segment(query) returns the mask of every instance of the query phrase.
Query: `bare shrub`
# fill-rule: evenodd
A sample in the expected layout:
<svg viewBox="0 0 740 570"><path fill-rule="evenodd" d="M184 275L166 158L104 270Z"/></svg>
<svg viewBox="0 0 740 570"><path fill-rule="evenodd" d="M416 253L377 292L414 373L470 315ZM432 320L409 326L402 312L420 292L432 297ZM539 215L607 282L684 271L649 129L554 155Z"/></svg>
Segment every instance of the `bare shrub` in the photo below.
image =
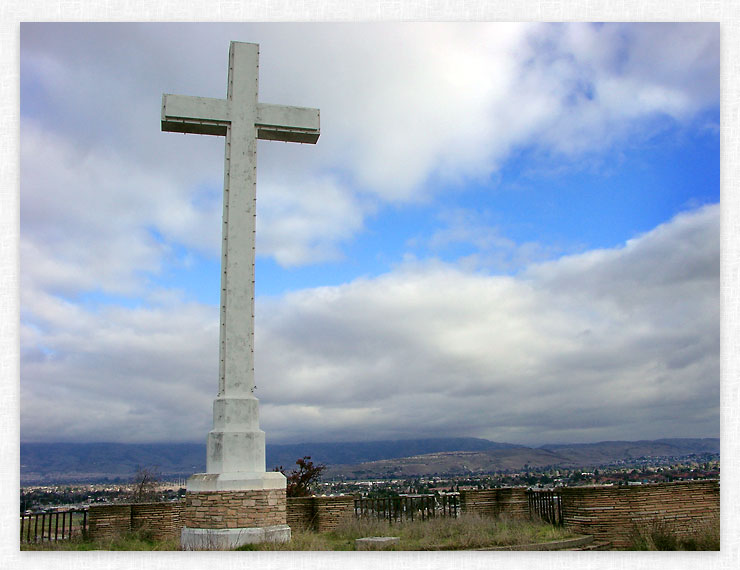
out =
<svg viewBox="0 0 740 570"><path fill-rule="evenodd" d="M306 497L311 495L316 485L319 481L322 473L325 470L326 466L322 464L316 465L312 462L310 456L305 456L295 461L298 468L287 474L285 470L282 466L276 467L272 471L278 471L285 475L287 480L286 487L286 493L287 497Z"/></svg>
<svg viewBox="0 0 740 570"><path fill-rule="evenodd" d="M137 470L133 478L134 488L133 502L137 503L152 502L156 502L159 498L157 492L157 485L161 477L161 475L156 467L143 467L137 466Z"/></svg>

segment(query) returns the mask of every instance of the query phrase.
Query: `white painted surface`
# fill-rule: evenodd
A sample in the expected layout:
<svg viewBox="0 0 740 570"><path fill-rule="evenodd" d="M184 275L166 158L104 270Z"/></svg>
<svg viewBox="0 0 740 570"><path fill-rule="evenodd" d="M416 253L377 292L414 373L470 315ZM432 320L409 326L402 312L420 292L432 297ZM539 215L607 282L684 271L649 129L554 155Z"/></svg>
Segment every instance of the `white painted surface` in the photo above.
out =
<svg viewBox="0 0 740 570"><path fill-rule="evenodd" d="M208 473L193 474L187 481L187 492L238 491L284 489L286 485L286 480L282 473L276 472L252 472L238 471L240 472Z"/></svg>
<svg viewBox="0 0 740 570"><path fill-rule="evenodd" d="M222 236L221 300L218 396L214 403L213 430L208 434L207 474L221 474L217 478L203 479L201 473L188 480L188 491L206 490L203 485L215 487L207 490L235 490L285 487L285 478L281 474L265 473L265 433L259 429L258 401L254 396L254 287L256 188L256 159L257 139L315 143L319 136L319 110L306 108L258 103L258 44L230 42L227 99L221 99L165 94L162 101L161 128L167 131L225 136L225 161ZM264 474L262 482L255 474Z"/></svg>

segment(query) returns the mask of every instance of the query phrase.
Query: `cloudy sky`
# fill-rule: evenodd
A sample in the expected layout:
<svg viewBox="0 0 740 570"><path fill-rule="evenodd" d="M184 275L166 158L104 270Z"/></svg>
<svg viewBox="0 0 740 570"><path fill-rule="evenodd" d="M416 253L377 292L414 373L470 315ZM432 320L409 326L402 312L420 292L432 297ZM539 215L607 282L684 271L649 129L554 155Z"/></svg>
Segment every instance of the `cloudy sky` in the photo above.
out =
<svg viewBox="0 0 740 570"><path fill-rule="evenodd" d="M205 441L218 384L218 320L223 138L160 132L161 93L225 97L229 40L260 43L260 101L320 108L322 134L317 145L259 142L256 332L256 380L263 428L270 443L469 436L526 444L719 435L720 272L719 211L719 26L715 24L544 25L474 24L21 24L20 252L21 432L22 441Z"/></svg>

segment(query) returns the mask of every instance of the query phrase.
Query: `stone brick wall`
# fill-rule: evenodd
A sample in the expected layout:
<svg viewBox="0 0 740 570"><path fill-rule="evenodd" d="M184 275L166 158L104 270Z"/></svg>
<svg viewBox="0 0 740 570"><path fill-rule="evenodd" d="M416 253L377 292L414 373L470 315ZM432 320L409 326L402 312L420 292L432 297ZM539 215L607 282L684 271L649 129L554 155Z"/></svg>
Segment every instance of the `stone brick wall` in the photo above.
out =
<svg viewBox="0 0 740 570"><path fill-rule="evenodd" d="M354 517L354 496L339 496L337 497L315 497L316 519L317 530L320 532L330 531L335 529L343 522Z"/></svg>
<svg viewBox="0 0 740 570"><path fill-rule="evenodd" d="M461 492L461 511L495 517L503 514L515 517L529 517L529 510L525 487L507 487L487 490L469 490Z"/></svg>
<svg viewBox="0 0 740 570"><path fill-rule="evenodd" d="M91 539L96 540L110 540L122 535L131 530L131 504L120 504L118 505L90 505L88 512L88 533Z"/></svg>
<svg viewBox="0 0 740 570"><path fill-rule="evenodd" d="M173 502L169 503L155 503L131 504L131 528L135 530L143 530L148 532L154 540L162 540L179 539L182 526L182 513L184 509L184 502Z"/></svg>
<svg viewBox="0 0 740 570"><path fill-rule="evenodd" d="M639 486L564 487L560 488L564 525L576 532L611 541L613 546L625 548L630 546L632 536L637 528L658 525L670 529L680 536L688 536L701 531L703 527L719 517L720 507L719 480L648 484Z"/></svg>
<svg viewBox="0 0 740 570"><path fill-rule="evenodd" d="M343 521L354 518L354 496L323 497L314 496L310 497L292 497L287 499L287 524L294 530L311 530L321 532L335 530Z"/></svg>
<svg viewBox="0 0 740 570"><path fill-rule="evenodd" d="M190 528L207 529L251 528L286 524L286 498L284 489L230 491L186 493L183 519L183 525Z"/></svg>
<svg viewBox="0 0 740 570"><path fill-rule="evenodd" d="M147 530L155 540L167 540L179 537L182 525L180 517L185 503L163 503L146 503L99 505L90 505L88 513L88 532L90 537L95 540L108 540L113 539L133 530Z"/></svg>
<svg viewBox="0 0 740 570"><path fill-rule="evenodd" d="M294 530L315 530L317 527L316 515L317 516L314 497L288 497L286 504L286 523Z"/></svg>

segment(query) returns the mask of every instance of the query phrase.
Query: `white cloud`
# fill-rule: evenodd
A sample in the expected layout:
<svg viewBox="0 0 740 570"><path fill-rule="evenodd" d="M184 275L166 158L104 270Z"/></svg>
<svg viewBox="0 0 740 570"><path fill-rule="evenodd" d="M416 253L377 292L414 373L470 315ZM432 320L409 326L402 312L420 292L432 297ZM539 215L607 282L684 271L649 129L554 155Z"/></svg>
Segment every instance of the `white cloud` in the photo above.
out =
<svg viewBox="0 0 740 570"><path fill-rule="evenodd" d="M217 387L218 376L212 363L217 357L218 319L216 308L183 303L163 309L135 309L111 308L93 313L54 298L42 298L28 302L24 309L32 314L38 326L21 325L22 350L21 355L21 420L23 440L64 441L196 441L204 438L211 422L206 413Z"/></svg>
<svg viewBox="0 0 740 570"><path fill-rule="evenodd" d="M263 238L263 252L285 265L303 264L341 257L341 246L362 230L364 218L381 203L426 200L437 188L474 178L485 181L518 148L531 146L575 160L608 151L636 134L649 134L660 117L670 117L679 124L689 123L703 110L718 104L719 35L715 24L595 25L431 23L424 24L124 25L24 25L22 32L23 130L24 159L22 165L24 208L29 178L37 178L39 196L58 219L76 205L91 220L102 205L105 212L150 223L168 242L218 252L218 204L223 177L223 141L219 138L159 133L160 98L163 91L223 98L226 84L226 48L229 38L261 43L261 100L322 108L322 136L317 146L260 144L260 198L264 220L276 220L281 212L290 212L292 234ZM315 191L332 193L337 200L317 216L307 197ZM76 158L61 173L47 142ZM23 237L36 229L24 215ZM305 191L281 191L288 185ZM80 238L89 243L97 232ZM330 231L327 226L347 216Z"/></svg>
<svg viewBox="0 0 740 570"><path fill-rule="evenodd" d="M719 251L719 205L704 207L690 214L680 214L669 223L659 226L646 235L628 241L622 249L597 250L536 266L529 271L532 280L542 284L555 294L571 297L583 294L596 301L611 305L622 312L639 313L657 308L662 310L668 302L681 307L675 314L675 318L689 317L701 320L708 310L714 316L718 317L719 306L683 302L697 291L707 288L710 284L717 285L720 268ZM671 322L671 312L666 312L662 317ZM704 301L718 301L713 297L703 297Z"/></svg>
<svg viewBox="0 0 740 570"><path fill-rule="evenodd" d="M600 152L632 135L644 133L660 116L667 116L680 123L691 121L694 115L719 102L719 37L717 24L708 23L689 26L678 24L657 24L649 25L611 24L598 26L587 24L540 26L531 37L532 51L526 55L526 63L523 67L524 104L535 104L544 97L554 102L555 108L541 117L529 135L543 148L576 157L585 153Z"/></svg>
<svg viewBox="0 0 740 570"><path fill-rule="evenodd" d="M140 294L144 292L146 274L158 274L165 262L172 262L172 243L179 244L215 256L220 250L219 224L220 204L214 201L194 203L199 193L185 186L179 186L131 163L111 149L101 148L88 149L76 147L73 142L47 131L30 121L25 121L21 143L21 162L23 173L21 185L21 276L24 291L39 287L68 295L97 289L120 294Z"/></svg>
<svg viewBox="0 0 740 570"><path fill-rule="evenodd" d="M378 278L291 293L281 298L258 299L256 341L258 395L262 402L261 423L271 441L362 439L449 435L473 435L523 443L674 436L717 436L719 416L719 207L713 206L684 214L617 249L594 251L531 267L519 278L469 273L446 263L410 263ZM90 433L100 440L202 440L210 424L210 402L217 388L217 313L213 308L175 302L156 309L110 309L92 312L48 296L29 299L24 307L39 325L22 328L22 439L90 439Z"/></svg>
<svg viewBox="0 0 740 570"><path fill-rule="evenodd" d="M343 187L329 178L264 185L260 190L257 221L257 251L259 255L272 256L281 266L295 266L322 261L343 259L343 255L337 244L350 238L363 227L364 207L349 189Z"/></svg>
<svg viewBox="0 0 740 570"><path fill-rule="evenodd" d="M534 242L518 243L504 236L489 211L478 211L459 208L451 211L444 211L439 218L446 225L433 233L427 240L428 247L434 252L443 252L460 245L472 248L473 252L458 258L456 263L469 270L484 270L488 272L514 272L535 262L554 257L563 253L561 249L552 245L547 246ZM409 245L418 245L421 240L417 239Z"/></svg>
<svg viewBox="0 0 740 570"><path fill-rule="evenodd" d="M219 254L223 139L159 133L160 96L165 92L221 97L225 94L228 39L261 42L261 99L268 102L321 107L322 135L318 146L261 144L259 152L259 249L287 267L343 258L341 246L363 230L365 217L384 204L426 200L440 185L489 176L516 149L526 146L580 160L646 130L661 115L683 125L717 102L718 35L714 26L404 25L348 25L24 26L22 30L21 218L22 428L23 439L202 440L210 423L210 401L216 392L217 309L184 302L179 291L153 289L147 279L180 261L179 246L214 257ZM477 435L523 442L562 439L716 434L718 395L718 208L712 207L679 217L618 249L594 251L536 266L537 246L506 241L485 218L460 211L431 244L473 243L479 252L454 266L430 262L409 263L384 276L258 301L258 389L263 402L263 424L271 440L440 435ZM90 307L72 302L82 292L146 295L147 308ZM530 266L520 277L491 277L482 269Z"/></svg>
<svg viewBox="0 0 740 570"><path fill-rule="evenodd" d="M470 274L443 264L412 266L377 279L298 293L263 306L258 339L261 392L269 405L263 415L280 433L299 438L302 430L281 407L302 403L318 407L329 424L355 407L362 418L368 409L376 410L373 420L347 421L341 435L323 430L326 438L395 437L412 434L486 435L499 440L516 434L519 442L596 437L658 437L666 433L716 433L718 425L719 364L718 207L682 216L619 249L578 255L535 267L522 279Z"/></svg>

